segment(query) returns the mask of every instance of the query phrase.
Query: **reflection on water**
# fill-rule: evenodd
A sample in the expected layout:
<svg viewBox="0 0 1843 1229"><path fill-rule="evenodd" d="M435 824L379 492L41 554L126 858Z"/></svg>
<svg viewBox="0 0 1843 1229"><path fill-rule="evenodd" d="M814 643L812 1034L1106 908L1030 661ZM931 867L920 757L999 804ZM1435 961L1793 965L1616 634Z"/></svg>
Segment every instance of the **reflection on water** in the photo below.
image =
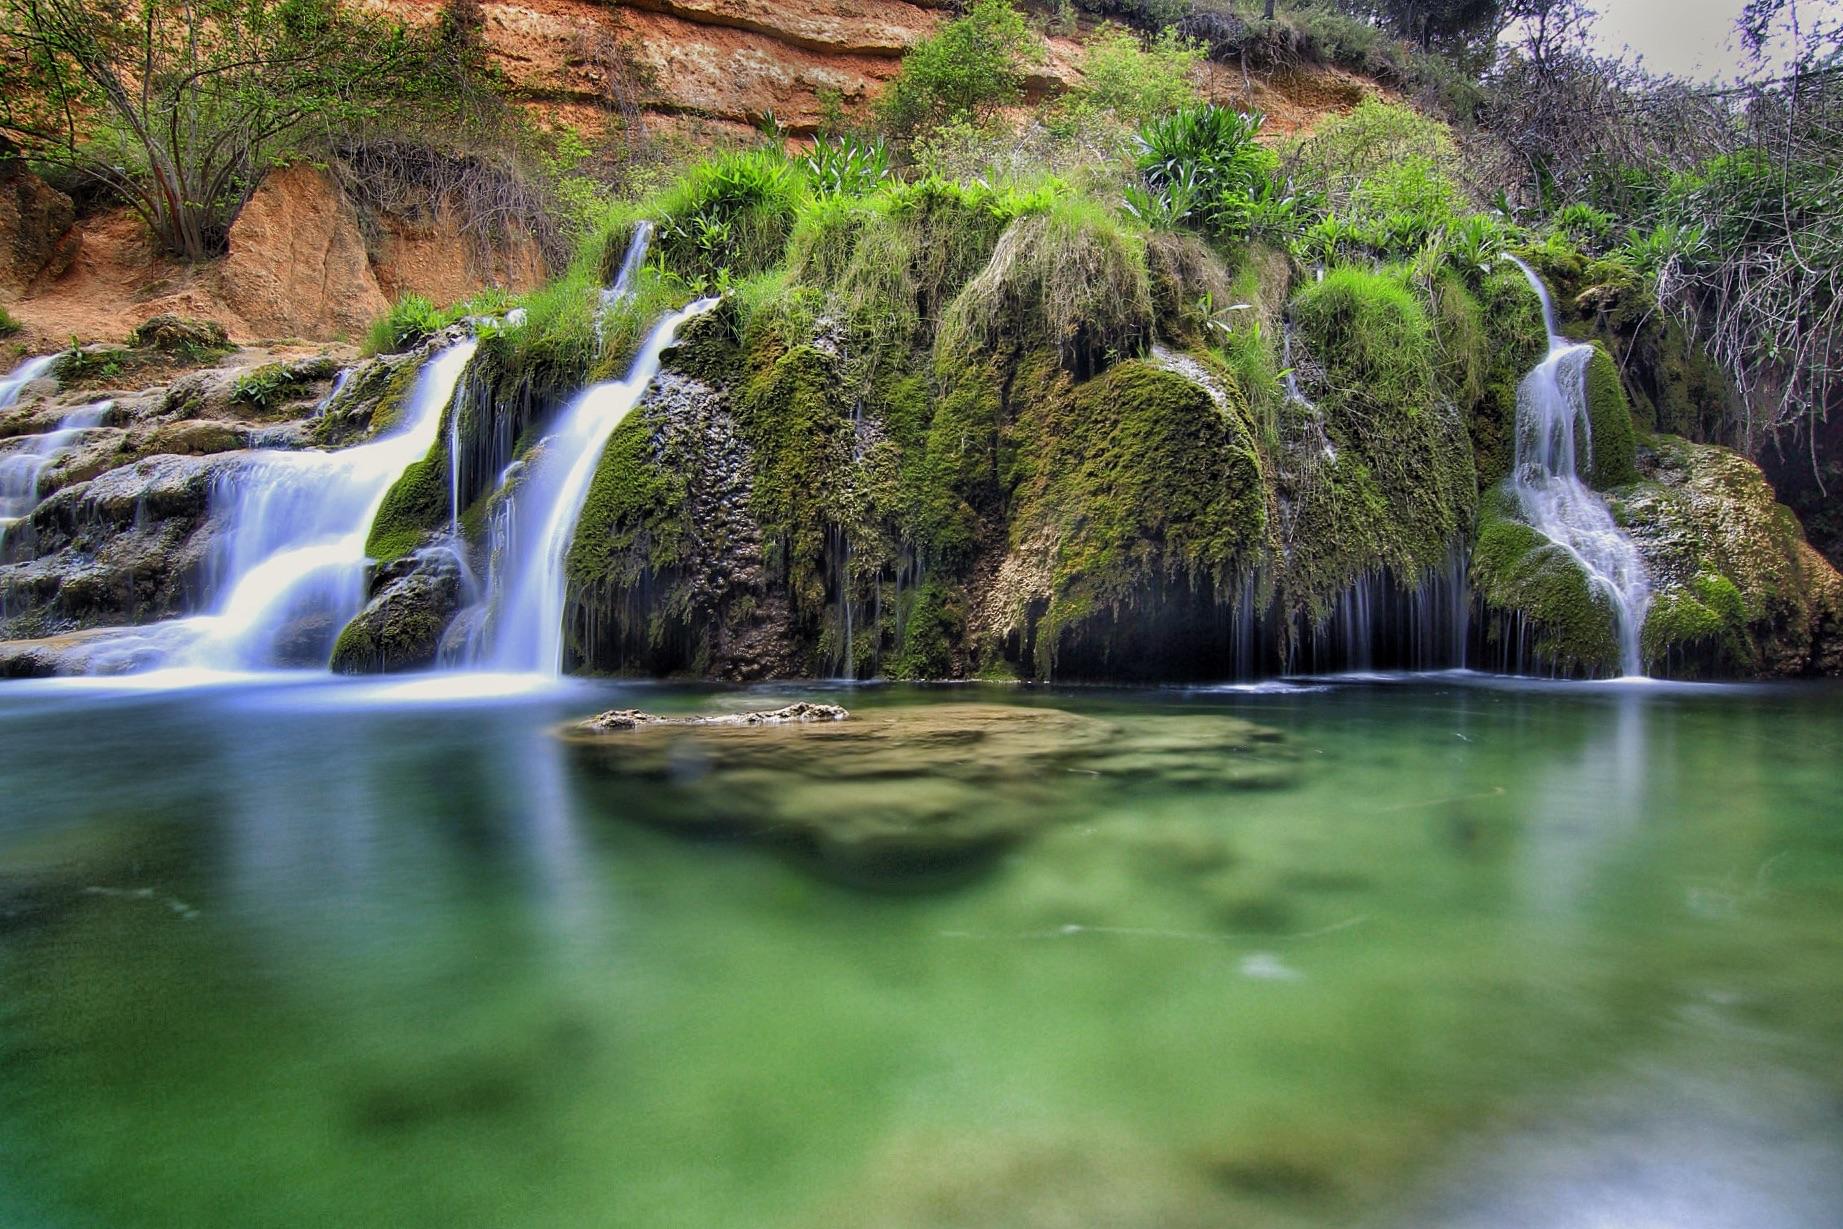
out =
<svg viewBox="0 0 1843 1229"><path fill-rule="evenodd" d="M554 733L564 719L614 705L677 713L778 705L803 693L506 685L505 679L229 681L174 694L85 685L0 688L0 1224L11 1226L487 1225L983 1225L1756 1226L1843 1224L1843 826L1833 805L1843 706L1829 689L1525 688L1445 675L1406 681L1132 693L872 689L830 694L859 716L831 728L644 731L636 738L568 744Z"/></svg>

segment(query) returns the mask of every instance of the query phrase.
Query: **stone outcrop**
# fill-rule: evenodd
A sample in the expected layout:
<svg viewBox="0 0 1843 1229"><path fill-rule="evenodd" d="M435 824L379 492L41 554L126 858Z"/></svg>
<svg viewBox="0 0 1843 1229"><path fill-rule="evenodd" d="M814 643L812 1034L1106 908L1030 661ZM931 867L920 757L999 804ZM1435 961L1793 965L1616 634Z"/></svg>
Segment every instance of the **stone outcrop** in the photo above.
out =
<svg viewBox="0 0 1843 1229"><path fill-rule="evenodd" d="M69 268L81 247L82 233L76 228L73 201L31 172L4 144L0 144L0 291L18 293L41 280L55 278Z"/></svg>
<svg viewBox="0 0 1843 1229"><path fill-rule="evenodd" d="M356 336L390 307L373 273L356 210L324 173L299 164L270 174L240 213L229 235L229 252L221 267L226 302L253 331L264 336Z"/></svg>

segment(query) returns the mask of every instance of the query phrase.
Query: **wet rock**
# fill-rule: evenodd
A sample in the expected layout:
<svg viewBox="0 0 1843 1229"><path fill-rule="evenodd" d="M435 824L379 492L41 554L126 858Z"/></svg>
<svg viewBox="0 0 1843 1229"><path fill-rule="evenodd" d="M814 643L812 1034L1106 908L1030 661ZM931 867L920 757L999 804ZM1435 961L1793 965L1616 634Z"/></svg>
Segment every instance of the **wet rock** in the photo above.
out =
<svg viewBox="0 0 1843 1229"><path fill-rule="evenodd" d="M573 733L590 735L612 733L654 725L700 726L757 726L818 721L843 721L851 715L840 706L807 702L797 702L779 709L750 711L741 713L682 717L664 717L634 709L609 710L572 726Z"/></svg>
<svg viewBox="0 0 1843 1229"><path fill-rule="evenodd" d="M461 606L463 580L459 564L451 551L431 549L397 562L378 577L382 583L366 606L339 634L332 651L331 668L339 674L385 673L426 668L436 663L443 633Z"/></svg>

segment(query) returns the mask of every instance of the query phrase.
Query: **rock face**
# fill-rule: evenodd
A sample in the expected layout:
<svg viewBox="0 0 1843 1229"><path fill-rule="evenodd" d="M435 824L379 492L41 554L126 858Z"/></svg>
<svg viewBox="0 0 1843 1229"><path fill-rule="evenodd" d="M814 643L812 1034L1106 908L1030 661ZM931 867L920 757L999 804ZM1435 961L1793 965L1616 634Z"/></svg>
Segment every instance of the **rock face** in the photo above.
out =
<svg viewBox="0 0 1843 1229"><path fill-rule="evenodd" d="M4 144L0 144L0 290L17 293L41 280L59 277L72 264L81 246L82 234L75 226L75 213L71 198L52 188L27 168Z"/></svg>
<svg viewBox="0 0 1843 1229"><path fill-rule="evenodd" d="M373 273L355 209L323 173L302 164L271 173L239 214L231 230L222 273L227 303L252 330L264 336L357 336L390 306Z"/></svg>

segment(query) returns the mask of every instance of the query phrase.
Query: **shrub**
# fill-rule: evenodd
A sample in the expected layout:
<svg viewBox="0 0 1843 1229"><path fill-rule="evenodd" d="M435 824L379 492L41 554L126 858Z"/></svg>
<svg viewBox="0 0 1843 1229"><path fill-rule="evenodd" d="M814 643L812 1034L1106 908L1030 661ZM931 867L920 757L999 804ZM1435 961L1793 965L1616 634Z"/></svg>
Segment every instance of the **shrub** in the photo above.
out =
<svg viewBox="0 0 1843 1229"><path fill-rule="evenodd" d="M1255 197L1276 171L1276 156L1254 143L1264 119L1259 113L1244 113L1212 103L1180 110L1142 125L1136 135L1138 167L1145 188L1128 196L1127 208L1149 224L1156 215L1168 224L1182 223L1223 238L1247 235Z"/></svg>
<svg viewBox="0 0 1843 1229"><path fill-rule="evenodd" d="M1092 35L1085 48L1081 65L1082 83L1068 98L1069 109L1108 111L1127 124L1139 125L1163 114L1198 103L1195 78L1206 51L1201 43L1183 37L1173 28L1166 28L1148 42L1120 26L1108 25Z"/></svg>
<svg viewBox="0 0 1843 1229"><path fill-rule="evenodd" d="M12 316L4 307L0 307L0 338L15 336L23 330L23 325Z"/></svg>
<svg viewBox="0 0 1843 1229"><path fill-rule="evenodd" d="M877 103L880 120L893 132L909 135L951 120L977 120L1021 98L1024 67L1042 57L1041 44L1009 0L975 0L962 17L944 24L938 32L914 45L903 57L901 72Z"/></svg>

